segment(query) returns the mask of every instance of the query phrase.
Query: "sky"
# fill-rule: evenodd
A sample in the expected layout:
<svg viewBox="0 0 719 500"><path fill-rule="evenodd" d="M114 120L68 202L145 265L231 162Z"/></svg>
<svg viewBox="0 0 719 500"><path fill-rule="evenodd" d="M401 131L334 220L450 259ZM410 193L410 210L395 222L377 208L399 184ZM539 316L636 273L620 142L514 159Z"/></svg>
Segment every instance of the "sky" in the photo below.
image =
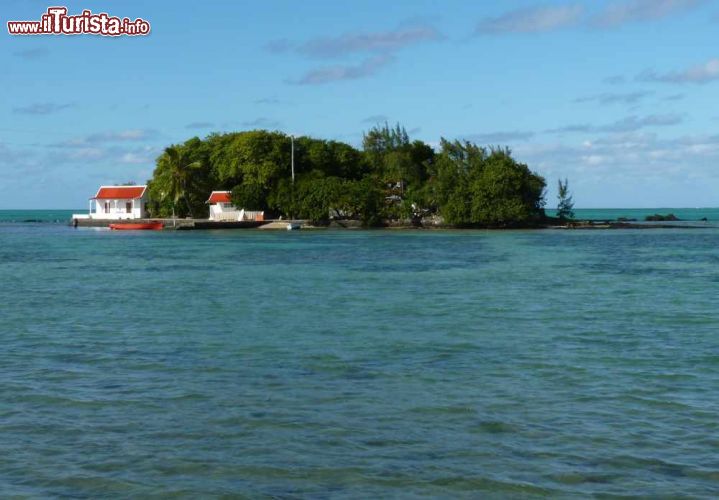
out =
<svg viewBox="0 0 719 500"><path fill-rule="evenodd" d="M249 1L77 1L46 3L33 0L3 0L0 61L0 209L43 208L84 208L99 185L132 181L142 184L151 177L156 158L165 146L212 133L263 128L338 140L360 147L363 133L377 123L401 123L411 135L437 148L442 137L510 147L516 158L547 179L547 208L556 206L556 181L567 177L577 208L717 207L719 198L719 0L502 1L478 2L459 0ZM12 36L7 33L7 20L38 20L48 7L59 3L76 15L84 9L151 22L151 35L134 37L68 36Z"/></svg>

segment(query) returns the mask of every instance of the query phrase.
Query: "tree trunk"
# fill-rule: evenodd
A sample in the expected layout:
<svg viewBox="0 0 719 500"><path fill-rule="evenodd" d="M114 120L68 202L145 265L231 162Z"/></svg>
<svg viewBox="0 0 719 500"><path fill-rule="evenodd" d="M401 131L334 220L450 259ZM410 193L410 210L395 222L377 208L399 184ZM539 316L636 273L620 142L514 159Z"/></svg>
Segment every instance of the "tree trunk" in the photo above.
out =
<svg viewBox="0 0 719 500"><path fill-rule="evenodd" d="M185 194L184 199L185 199L189 214L190 214L190 217L194 219L194 216L188 199L186 195Z"/></svg>

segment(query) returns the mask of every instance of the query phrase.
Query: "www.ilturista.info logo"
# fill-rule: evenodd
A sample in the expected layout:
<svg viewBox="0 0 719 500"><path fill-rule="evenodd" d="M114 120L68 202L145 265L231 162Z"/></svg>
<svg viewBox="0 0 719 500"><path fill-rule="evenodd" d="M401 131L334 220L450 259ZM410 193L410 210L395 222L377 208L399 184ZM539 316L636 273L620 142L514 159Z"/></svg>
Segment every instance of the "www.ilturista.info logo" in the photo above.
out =
<svg viewBox="0 0 719 500"><path fill-rule="evenodd" d="M111 16L106 13L93 14L90 10L84 10L78 15L67 15L68 9L64 7L49 7L39 21L7 21L8 34L15 35L70 35L87 34L105 36L133 36L148 35L150 31L150 23L140 18L133 20Z"/></svg>

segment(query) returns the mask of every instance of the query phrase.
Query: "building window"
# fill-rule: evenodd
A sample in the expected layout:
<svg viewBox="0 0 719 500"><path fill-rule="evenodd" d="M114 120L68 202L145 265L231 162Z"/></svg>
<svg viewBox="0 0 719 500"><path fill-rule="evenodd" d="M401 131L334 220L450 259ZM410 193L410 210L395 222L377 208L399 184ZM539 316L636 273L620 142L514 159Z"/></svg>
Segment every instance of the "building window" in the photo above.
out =
<svg viewBox="0 0 719 500"><path fill-rule="evenodd" d="M108 202L104 202L104 212L106 213L110 213L110 203Z"/></svg>
<svg viewBox="0 0 719 500"><path fill-rule="evenodd" d="M126 202L126 213L131 213L132 211L132 202Z"/></svg>

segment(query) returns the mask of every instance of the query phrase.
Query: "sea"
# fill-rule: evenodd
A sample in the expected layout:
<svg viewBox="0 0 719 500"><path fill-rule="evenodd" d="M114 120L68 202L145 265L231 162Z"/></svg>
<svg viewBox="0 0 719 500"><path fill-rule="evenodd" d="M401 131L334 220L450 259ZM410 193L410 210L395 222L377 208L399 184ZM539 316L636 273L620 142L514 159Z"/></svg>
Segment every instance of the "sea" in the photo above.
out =
<svg viewBox="0 0 719 500"><path fill-rule="evenodd" d="M364 230L260 231L252 230L139 232L69 227L70 211L0 211L0 497L151 498L556 498L579 497L717 498L719 487L719 209L592 210L598 219L672 213L682 219L708 222L698 227L606 230Z"/></svg>

